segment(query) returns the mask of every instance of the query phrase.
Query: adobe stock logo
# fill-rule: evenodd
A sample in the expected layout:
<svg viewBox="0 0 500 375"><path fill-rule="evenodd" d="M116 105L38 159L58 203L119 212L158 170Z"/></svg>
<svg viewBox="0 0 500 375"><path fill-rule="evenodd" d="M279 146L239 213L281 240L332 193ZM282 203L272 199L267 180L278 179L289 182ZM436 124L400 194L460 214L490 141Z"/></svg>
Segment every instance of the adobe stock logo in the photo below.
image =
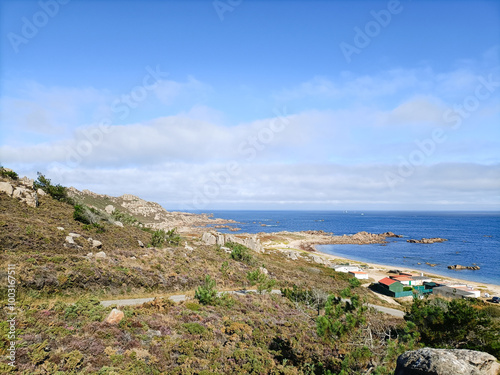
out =
<svg viewBox="0 0 500 375"><path fill-rule="evenodd" d="M369 46L372 40L379 35L383 28L385 28L390 24L393 15L397 15L403 11L403 7L398 0L390 0L387 4L387 9L383 9L377 12L373 10L370 13L373 18L373 20L368 21L365 25L363 30L357 26L354 28L355 34L353 40L353 45L342 41L339 46L348 64L352 61L351 56L354 54L360 54L362 50Z"/></svg>
<svg viewBox="0 0 500 375"><path fill-rule="evenodd" d="M50 0L44 1L40 0L38 3L40 10L34 13L30 18L24 17L21 18L22 26L21 25L20 35L13 32L8 33L7 37L16 54L17 52L18 54L20 45L26 44L38 34L39 30L47 25L50 19L55 17L59 12L60 6L68 4L70 0Z"/></svg>

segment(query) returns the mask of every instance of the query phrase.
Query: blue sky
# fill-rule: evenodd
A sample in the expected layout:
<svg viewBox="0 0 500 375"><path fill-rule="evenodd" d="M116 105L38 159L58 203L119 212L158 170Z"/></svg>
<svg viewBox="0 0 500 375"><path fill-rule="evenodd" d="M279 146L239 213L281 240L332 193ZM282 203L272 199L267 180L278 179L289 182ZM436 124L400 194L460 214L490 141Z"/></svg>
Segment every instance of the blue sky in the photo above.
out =
<svg viewBox="0 0 500 375"><path fill-rule="evenodd" d="M56 182L112 195L130 193L159 202L169 209L375 209L500 210L500 3L493 1L269 1L251 0L191 1L94 1L72 0L13 1L1 1L0 163L32 178L40 170Z"/></svg>

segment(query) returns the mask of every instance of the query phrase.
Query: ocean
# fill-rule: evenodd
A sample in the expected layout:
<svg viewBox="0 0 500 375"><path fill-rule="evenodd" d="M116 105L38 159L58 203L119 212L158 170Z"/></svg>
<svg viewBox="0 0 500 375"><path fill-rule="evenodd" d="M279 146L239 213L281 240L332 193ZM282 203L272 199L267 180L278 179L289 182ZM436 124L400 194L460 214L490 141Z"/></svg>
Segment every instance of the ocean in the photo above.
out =
<svg viewBox="0 0 500 375"><path fill-rule="evenodd" d="M245 232L249 233L289 231L322 230L326 232L332 232L336 235L353 234L363 230L372 233L392 232L405 236L402 238L388 238L389 243L382 245L319 245L318 250L325 253L342 256L351 259L399 267L405 267L442 275L473 281L500 285L500 212L414 212L334 211L209 211L217 218L232 219L241 223L234 225L242 230L237 233ZM419 239L435 237L447 238L447 242L431 244L419 244L407 243L406 239ZM481 270L448 270L447 265L461 264L465 266L478 265ZM425 263L437 264L432 268ZM217 229L222 232L230 232L226 229Z"/></svg>

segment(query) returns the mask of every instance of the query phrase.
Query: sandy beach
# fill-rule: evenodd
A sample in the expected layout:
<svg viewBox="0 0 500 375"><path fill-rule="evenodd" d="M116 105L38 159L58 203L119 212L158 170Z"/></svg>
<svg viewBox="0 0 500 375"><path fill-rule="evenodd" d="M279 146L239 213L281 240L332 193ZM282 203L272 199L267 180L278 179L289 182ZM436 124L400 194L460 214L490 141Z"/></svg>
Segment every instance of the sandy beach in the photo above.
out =
<svg viewBox="0 0 500 375"><path fill-rule="evenodd" d="M375 282L390 275L389 270L398 269L401 271L419 275L422 273L426 276L431 277L436 283L466 285L481 292L481 299L488 300L484 296L485 292L492 296L500 296L500 285L464 280L459 277L452 277L440 275L436 273L413 269L401 266L397 267L374 263L357 261L345 257L323 253L317 249L317 245L335 243L336 239L332 242L332 237L325 233L303 232L280 232L278 233L259 233L259 236L263 242L264 247L267 249L279 250L284 252L291 251L297 251L306 256L311 255L319 256L331 265L348 263L352 265L362 265L369 278ZM458 276L460 271L456 271Z"/></svg>

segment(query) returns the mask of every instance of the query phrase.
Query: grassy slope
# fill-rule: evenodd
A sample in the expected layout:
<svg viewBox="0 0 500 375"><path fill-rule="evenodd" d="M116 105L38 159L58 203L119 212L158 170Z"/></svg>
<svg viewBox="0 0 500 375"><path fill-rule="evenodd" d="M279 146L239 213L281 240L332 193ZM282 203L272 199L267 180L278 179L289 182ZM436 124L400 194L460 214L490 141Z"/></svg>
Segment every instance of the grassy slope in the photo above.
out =
<svg viewBox="0 0 500 375"><path fill-rule="evenodd" d="M268 269L271 277L276 279L278 288L297 284L305 288L317 288L334 294L349 285L346 275L337 273L328 268L303 261L287 261L279 254L253 254L254 260L250 265L231 259L229 255L213 246L206 246L194 239L186 239L195 250L187 251L184 246L161 249L139 248L137 240L147 244L151 239L151 234L133 226L120 227L106 223L104 233L88 230L72 218L73 206L42 196L39 208L32 208L0 193L0 231L1 259L0 277L5 280L6 264L15 264L19 286L18 306L22 308L18 316L19 349L17 354L19 367L25 374L81 373L123 374L146 373L281 373L285 374L312 373L309 369L321 363L332 369L338 368L343 349L324 342L317 337L313 312L298 306L281 297L269 296L231 297L227 305L203 306L190 302L174 306L132 307L124 309L126 317L118 327L101 323L111 309L102 307L91 297L103 299L113 296L123 297L193 291L208 273L216 280L220 289L247 287L246 273L262 265ZM87 237L101 241L108 258L100 260L84 258L92 250ZM5 309L1 311L0 354L4 354L7 345L6 338ZM82 249L64 248L65 238L70 231L86 237L75 239ZM375 313L372 324L395 327L399 322ZM368 294L363 288L356 288L359 294ZM68 303L84 298L71 307ZM227 265L225 271L220 267L225 261ZM2 294L2 303L7 299Z"/></svg>

